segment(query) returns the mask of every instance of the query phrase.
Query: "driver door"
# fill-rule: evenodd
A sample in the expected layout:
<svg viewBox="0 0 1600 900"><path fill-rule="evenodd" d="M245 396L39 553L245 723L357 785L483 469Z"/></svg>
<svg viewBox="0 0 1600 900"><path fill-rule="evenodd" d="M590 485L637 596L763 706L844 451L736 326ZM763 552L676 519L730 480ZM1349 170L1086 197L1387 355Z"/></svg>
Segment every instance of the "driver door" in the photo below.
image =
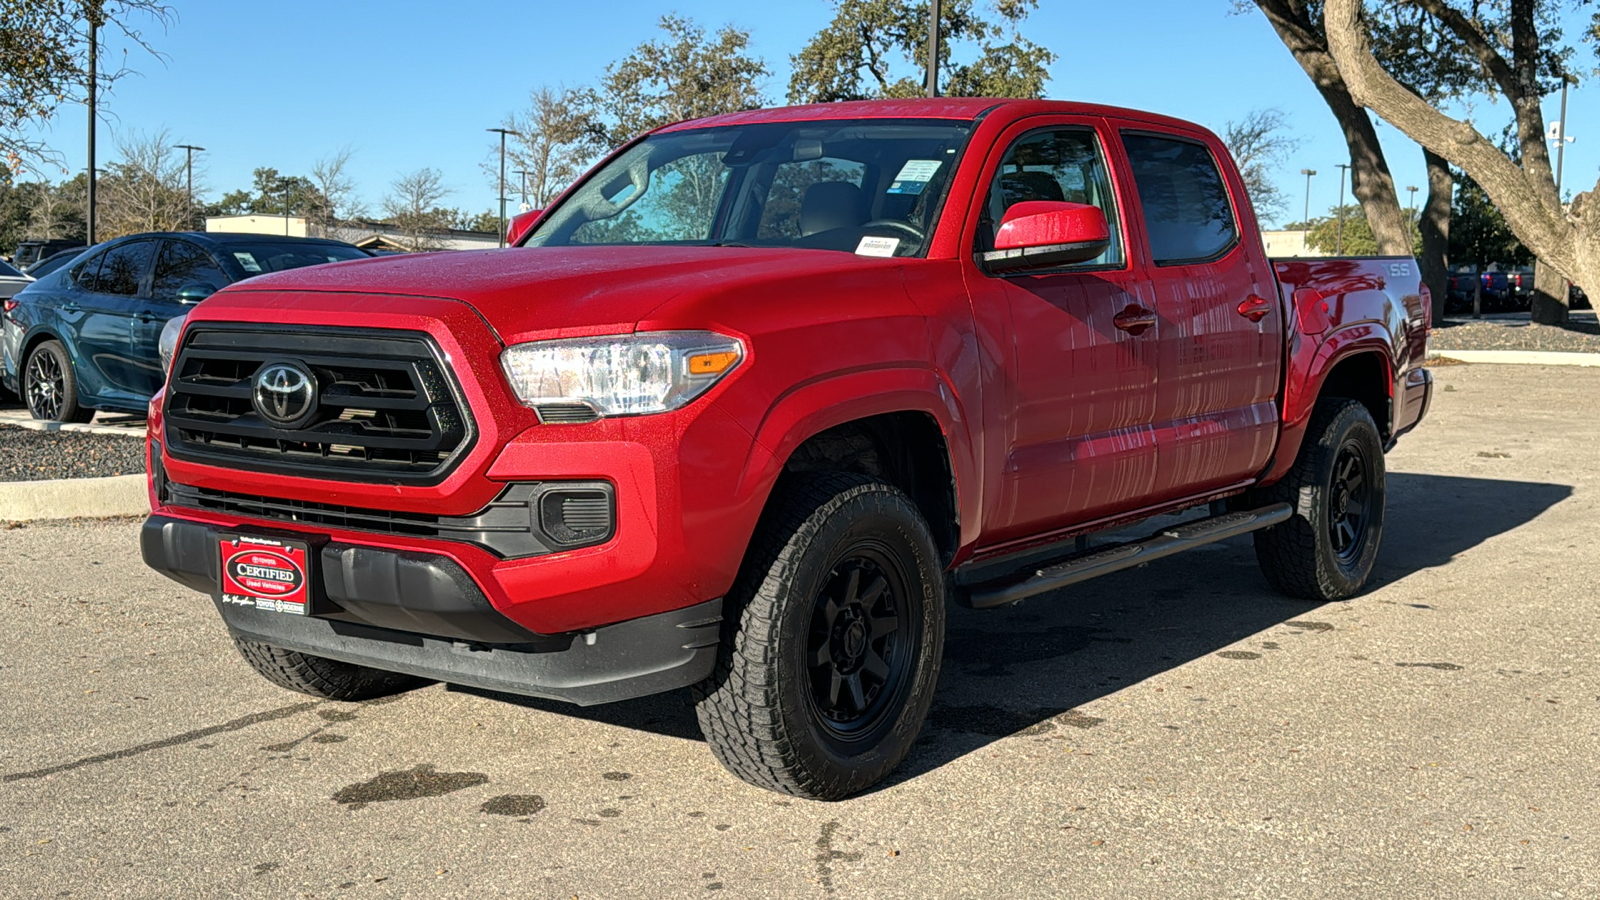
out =
<svg viewBox="0 0 1600 900"><path fill-rule="evenodd" d="M975 252L992 248L994 230L1011 204L1032 200L1068 201L1098 206L1106 213L1113 244L1100 259L1065 267L998 274L969 265L969 288L980 330L1000 366L986 390L1002 395L999 422L985 422L990 438L987 457L999 460L997 503L986 510L987 536L997 542L1046 533L1138 507L1148 500L1156 483L1156 447L1152 424L1155 411L1160 324L1152 315L1129 316L1128 310L1154 311L1156 302L1141 262L1128 251L1127 230L1099 119L1043 117L1022 122L997 145L1005 148L987 169L988 195L978 221Z"/></svg>
<svg viewBox="0 0 1600 900"><path fill-rule="evenodd" d="M139 376L138 390L153 396L166 381L159 354L160 333L169 320L186 312L199 301L200 295L214 292L229 283L228 277L209 253L196 244L179 239L167 239L163 243L155 264L149 296L141 302L133 318L133 355Z"/></svg>

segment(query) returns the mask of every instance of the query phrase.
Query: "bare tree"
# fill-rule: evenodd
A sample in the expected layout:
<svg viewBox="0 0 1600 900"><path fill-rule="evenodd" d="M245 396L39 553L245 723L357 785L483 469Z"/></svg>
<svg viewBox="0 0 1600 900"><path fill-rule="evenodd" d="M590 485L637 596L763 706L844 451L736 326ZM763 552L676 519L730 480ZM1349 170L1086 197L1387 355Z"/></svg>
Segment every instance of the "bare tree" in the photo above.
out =
<svg viewBox="0 0 1600 900"><path fill-rule="evenodd" d="M439 204L450 193L443 185L442 175L437 169L423 168L396 178L391 184L391 191L383 202L383 212L401 232L411 251L435 250L441 246L436 233L449 228L455 217L454 211L440 208Z"/></svg>
<svg viewBox="0 0 1600 900"><path fill-rule="evenodd" d="M1275 218L1284 214L1289 207L1289 199L1275 181L1273 172L1302 144L1300 140L1287 134L1288 126L1287 117L1279 109L1253 109L1240 121L1228 121L1224 126L1222 138L1238 166L1252 203L1259 218Z"/></svg>
<svg viewBox="0 0 1600 900"><path fill-rule="evenodd" d="M1547 44L1554 36L1540 28L1538 0L1509 0L1508 35L1495 33L1440 0L1406 0L1430 9L1468 47L1515 112L1516 158L1502 150L1470 122L1452 118L1388 74L1373 55L1371 40L1361 20L1362 0L1327 0L1325 23L1330 51L1354 98L1425 147L1459 167L1481 187L1503 214L1511 230L1539 259L1532 316L1537 323L1556 324L1566 321L1566 292L1550 292L1551 275L1544 264L1554 267L1588 292L1600 292L1600 202L1594 191L1579 194L1566 209L1558 196L1550 162L1540 102L1553 57L1559 65L1560 54Z"/></svg>
<svg viewBox="0 0 1600 900"><path fill-rule="evenodd" d="M130 233L179 230L187 226L189 216L184 155L173 146L167 130L148 135L132 132L118 143L119 159L109 164L101 185L98 215L102 232L99 236L107 239Z"/></svg>
<svg viewBox="0 0 1600 900"><path fill-rule="evenodd" d="M584 171L604 146L596 138L588 97L585 92L545 86L531 90L527 109L507 117L503 127L513 131L507 147L508 172L525 171L529 202L535 209L546 206ZM498 145L496 141L491 160L483 168L497 190L499 174ZM507 184L508 193L516 193L520 182L512 181Z"/></svg>
<svg viewBox="0 0 1600 900"><path fill-rule="evenodd" d="M355 183L347 168L354 153L348 146L318 160L313 167L310 180L315 187L319 201L308 212L308 218L323 236L339 239L348 239L356 236L351 224L366 215L366 208L356 192Z"/></svg>

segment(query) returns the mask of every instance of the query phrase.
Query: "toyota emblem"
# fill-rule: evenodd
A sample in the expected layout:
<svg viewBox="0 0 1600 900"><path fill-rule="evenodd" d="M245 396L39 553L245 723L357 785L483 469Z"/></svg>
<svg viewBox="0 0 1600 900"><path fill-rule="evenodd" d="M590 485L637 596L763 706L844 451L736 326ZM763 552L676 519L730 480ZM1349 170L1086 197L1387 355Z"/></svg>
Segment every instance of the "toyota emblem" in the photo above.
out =
<svg viewBox="0 0 1600 900"><path fill-rule="evenodd" d="M292 362L278 362L265 365L255 374L252 402L256 413L268 423L281 428L288 428L298 425L315 409L317 389L315 377L302 365Z"/></svg>

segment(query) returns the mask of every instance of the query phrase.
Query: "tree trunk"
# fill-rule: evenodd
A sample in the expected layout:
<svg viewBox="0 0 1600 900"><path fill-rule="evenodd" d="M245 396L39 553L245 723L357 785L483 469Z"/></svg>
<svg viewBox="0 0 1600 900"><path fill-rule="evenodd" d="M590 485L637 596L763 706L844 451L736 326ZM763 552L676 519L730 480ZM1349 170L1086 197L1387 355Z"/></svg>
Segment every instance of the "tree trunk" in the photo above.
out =
<svg viewBox="0 0 1600 900"><path fill-rule="evenodd" d="M1353 193L1362 206L1381 255L1412 255L1409 227L1401 210L1393 180L1374 126L1365 108L1354 100L1323 40L1301 6L1279 0L1255 0L1282 40L1309 77L1340 124L1350 153Z"/></svg>
<svg viewBox="0 0 1600 900"><path fill-rule="evenodd" d="M1429 192L1418 223L1422 247L1419 262L1423 283L1428 287L1432 297L1432 320L1439 323L1444 314L1448 281L1448 253L1453 193L1453 181L1447 161L1436 153L1423 149L1427 167Z"/></svg>
<svg viewBox="0 0 1600 900"><path fill-rule="evenodd" d="M1566 277L1541 258L1535 260L1534 290L1530 299L1530 313L1532 322L1547 325L1565 325L1568 320L1568 292Z"/></svg>

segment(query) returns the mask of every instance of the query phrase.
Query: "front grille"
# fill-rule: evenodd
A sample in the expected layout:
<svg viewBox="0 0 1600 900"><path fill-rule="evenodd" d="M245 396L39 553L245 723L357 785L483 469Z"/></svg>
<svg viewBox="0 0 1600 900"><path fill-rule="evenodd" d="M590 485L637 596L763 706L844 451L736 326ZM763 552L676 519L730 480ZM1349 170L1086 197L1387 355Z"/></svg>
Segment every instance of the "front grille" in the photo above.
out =
<svg viewBox="0 0 1600 900"><path fill-rule="evenodd" d="M472 444L474 424L436 345L425 335L404 332L200 325L189 332L174 364L165 411L169 451L176 458L232 467L311 477L431 484L439 482ZM316 409L294 428L277 427L257 414L252 402L255 376L263 367L280 362L298 363L313 374L318 387Z"/></svg>

